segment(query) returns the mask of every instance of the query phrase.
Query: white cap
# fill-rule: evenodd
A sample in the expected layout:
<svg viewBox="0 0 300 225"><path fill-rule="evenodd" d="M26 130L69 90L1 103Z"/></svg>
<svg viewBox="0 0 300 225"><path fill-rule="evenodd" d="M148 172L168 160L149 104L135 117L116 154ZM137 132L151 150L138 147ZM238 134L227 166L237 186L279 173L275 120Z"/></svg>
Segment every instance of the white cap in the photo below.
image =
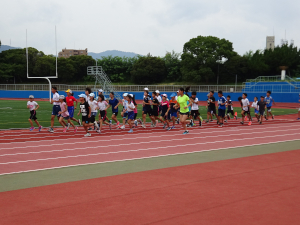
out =
<svg viewBox="0 0 300 225"><path fill-rule="evenodd" d="M129 94L130 95L133 99L133 94Z"/></svg>
<svg viewBox="0 0 300 225"><path fill-rule="evenodd" d="M176 92L179 93L179 91Z"/></svg>
<svg viewBox="0 0 300 225"><path fill-rule="evenodd" d="M154 91L158 94L161 92L158 90Z"/></svg>
<svg viewBox="0 0 300 225"><path fill-rule="evenodd" d="M163 94L161 95L167 98L167 94Z"/></svg>
<svg viewBox="0 0 300 225"><path fill-rule="evenodd" d="M123 96L124 97L128 96L128 93L124 93Z"/></svg>
<svg viewBox="0 0 300 225"><path fill-rule="evenodd" d="M143 89L146 91L149 91L148 87L147 87Z"/></svg>
<svg viewBox="0 0 300 225"><path fill-rule="evenodd" d="M90 93L89 96L91 97L95 97L95 94L94 93Z"/></svg>
<svg viewBox="0 0 300 225"><path fill-rule="evenodd" d="M29 98L34 98L34 96L32 95L30 95Z"/></svg>
<svg viewBox="0 0 300 225"><path fill-rule="evenodd" d="M77 96L81 98L82 96L82 98L86 98L86 95L85 94L81 94Z"/></svg>
<svg viewBox="0 0 300 225"><path fill-rule="evenodd" d="M66 97L64 95L60 95L59 98L60 99L64 99Z"/></svg>
<svg viewBox="0 0 300 225"><path fill-rule="evenodd" d="M103 94L103 90L101 89L99 89L98 92L102 92Z"/></svg>

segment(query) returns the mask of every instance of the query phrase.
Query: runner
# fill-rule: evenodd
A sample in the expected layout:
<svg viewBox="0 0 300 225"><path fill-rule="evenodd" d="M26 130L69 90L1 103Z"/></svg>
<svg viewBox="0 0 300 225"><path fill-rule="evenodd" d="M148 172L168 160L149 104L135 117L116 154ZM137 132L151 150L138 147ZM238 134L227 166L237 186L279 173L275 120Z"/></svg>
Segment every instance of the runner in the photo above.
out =
<svg viewBox="0 0 300 225"><path fill-rule="evenodd" d="M34 101L34 96L32 95L29 96L29 101L27 103L27 107L30 111L30 115L29 119L28 119L31 125L30 131L34 130L34 126L31 120L35 120L34 121L37 125L39 128L39 132L41 131L42 127L39 123L36 116L36 111L39 107L38 103Z"/></svg>

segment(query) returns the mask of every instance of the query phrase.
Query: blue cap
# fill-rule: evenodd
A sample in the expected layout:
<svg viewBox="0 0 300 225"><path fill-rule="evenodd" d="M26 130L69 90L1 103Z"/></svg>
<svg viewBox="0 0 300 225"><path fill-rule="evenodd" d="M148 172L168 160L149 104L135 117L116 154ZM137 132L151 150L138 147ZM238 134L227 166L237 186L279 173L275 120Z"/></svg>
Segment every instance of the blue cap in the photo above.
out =
<svg viewBox="0 0 300 225"><path fill-rule="evenodd" d="M86 98L86 95L85 94L81 94L77 96L80 97Z"/></svg>
<svg viewBox="0 0 300 225"><path fill-rule="evenodd" d="M172 93L170 97L174 97L178 95L174 93Z"/></svg>

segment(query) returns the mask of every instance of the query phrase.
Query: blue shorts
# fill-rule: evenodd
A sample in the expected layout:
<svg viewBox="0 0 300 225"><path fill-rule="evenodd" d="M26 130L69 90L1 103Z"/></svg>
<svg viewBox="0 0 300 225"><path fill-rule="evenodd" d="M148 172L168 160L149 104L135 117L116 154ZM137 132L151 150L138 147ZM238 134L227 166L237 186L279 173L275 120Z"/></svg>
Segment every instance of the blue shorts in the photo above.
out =
<svg viewBox="0 0 300 225"><path fill-rule="evenodd" d="M127 118L128 114L128 112L124 113L123 114L123 119Z"/></svg>
<svg viewBox="0 0 300 225"><path fill-rule="evenodd" d="M170 112L169 115L170 113L170 118L175 117L177 117L177 112Z"/></svg>
<svg viewBox="0 0 300 225"><path fill-rule="evenodd" d="M128 116L129 121L130 120L134 120L135 115L134 111L132 111L125 114L129 115Z"/></svg>
<svg viewBox="0 0 300 225"><path fill-rule="evenodd" d="M271 107L273 106L269 106L268 108L267 106L267 111L270 112L271 112Z"/></svg>
<svg viewBox="0 0 300 225"><path fill-rule="evenodd" d="M254 112L255 110L255 114L259 114L259 110L255 109Z"/></svg>
<svg viewBox="0 0 300 225"><path fill-rule="evenodd" d="M58 117L60 117L59 111L60 113L61 109L59 105L53 105L53 108L52 115L54 115Z"/></svg>
<svg viewBox="0 0 300 225"><path fill-rule="evenodd" d="M74 117L74 106L68 106L68 109L69 117L72 118Z"/></svg>

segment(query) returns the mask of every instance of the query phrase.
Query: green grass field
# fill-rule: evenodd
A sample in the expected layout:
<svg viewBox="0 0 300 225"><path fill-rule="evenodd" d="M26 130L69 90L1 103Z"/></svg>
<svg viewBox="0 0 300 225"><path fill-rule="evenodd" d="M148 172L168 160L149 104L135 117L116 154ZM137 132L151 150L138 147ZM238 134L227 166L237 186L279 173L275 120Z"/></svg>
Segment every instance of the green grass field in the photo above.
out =
<svg viewBox="0 0 300 225"><path fill-rule="evenodd" d="M11 100L13 101L5 100L0 100L1 105L0 110L0 129L19 128L29 128L30 126L28 119L30 115L29 111L26 107L27 101L21 101ZM47 127L50 126L50 119L52 110L52 106L49 102L45 101L40 101L37 103L41 106L37 111L37 116L38 120L43 127ZM295 109L277 109L275 108L271 111L276 115L281 115L295 113ZM204 106L200 106L200 112L204 120L206 117L206 109ZM142 105L138 105L138 118L141 118L142 109ZM234 108L240 116L241 109L238 107ZM81 118L76 115L79 111L78 107L75 111L75 118ZM108 117L111 118L111 108L108 111ZM56 118L54 126L60 126ZM122 121L120 114L118 116L119 121ZM121 106L119 106L119 110L121 110ZM151 121L148 118L147 121Z"/></svg>

